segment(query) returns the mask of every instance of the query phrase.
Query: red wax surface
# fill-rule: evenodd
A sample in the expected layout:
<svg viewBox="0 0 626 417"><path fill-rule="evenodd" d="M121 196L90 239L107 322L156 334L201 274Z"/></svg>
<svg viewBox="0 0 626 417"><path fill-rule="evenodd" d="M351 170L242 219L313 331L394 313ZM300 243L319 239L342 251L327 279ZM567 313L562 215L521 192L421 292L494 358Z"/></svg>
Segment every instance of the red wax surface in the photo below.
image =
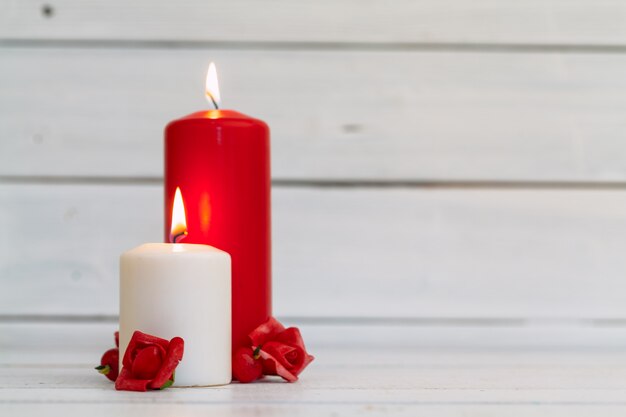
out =
<svg viewBox="0 0 626 417"><path fill-rule="evenodd" d="M165 195L165 241L169 242L173 201L176 187L180 187L185 207L188 235L181 243L207 244L228 252L232 260L232 350L248 343L246 335L271 316L271 267L269 129L264 122L230 110L209 110L195 113L169 123L165 129L165 175L164 179Z"/></svg>

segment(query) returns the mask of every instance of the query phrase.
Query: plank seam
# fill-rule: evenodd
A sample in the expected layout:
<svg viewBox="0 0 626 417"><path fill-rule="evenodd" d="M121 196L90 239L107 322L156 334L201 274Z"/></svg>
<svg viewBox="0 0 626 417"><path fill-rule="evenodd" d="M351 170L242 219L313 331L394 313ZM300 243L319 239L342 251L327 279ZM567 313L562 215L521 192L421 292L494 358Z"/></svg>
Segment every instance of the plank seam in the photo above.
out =
<svg viewBox="0 0 626 417"><path fill-rule="evenodd" d="M385 325L398 326L429 327L529 327L552 326L587 327L626 327L626 318L549 318L545 317L527 318L518 318L450 317L315 317L293 316L278 316L279 320L290 323L295 323L311 325L364 326L381 326ZM17 315L4 314L0 316L0 323L114 323L118 321L118 315L67 315L21 314Z"/></svg>
<svg viewBox="0 0 626 417"><path fill-rule="evenodd" d="M447 180L443 179L435 180L379 180L357 179L330 179L318 180L296 179L273 179L272 186L279 188L416 188L463 189L526 189L530 190L543 189L618 190L626 190L626 181L551 181L479 180ZM120 177L98 176L89 177L79 176L22 176L0 175L0 184L56 185L84 185L88 184L103 185L162 185L163 181L162 177L139 176L135 177Z"/></svg>
<svg viewBox="0 0 626 417"><path fill-rule="evenodd" d="M338 51L413 52L471 52L514 53L576 53L621 54L626 53L626 45L616 44L581 44L485 43L425 42L340 42L306 41L255 41L167 40L124 40L102 39L37 39L33 38L13 39L0 39L0 47L39 48L72 48L115 49L207 49L252 50L305 51Z"/></svg>
<svg viewBox="0 0 626 417"><path fill-rule="evenodd" d="M300 405L309 406L326 406L330 405L351 406L379 405L390 406L487 406L618 406L626 406L626 401L599 401L595 400L585 401L574 400L570 401L539 401L535 400L521 401L453 401L432 401L408 400L404 401L394 400L376 400L354 401L339 400L335 401L323 400L308 401L286 400L241 400L233 401L211 400L191 400L185 399L184 403L190 405L218 405L239 406L262 405L296 406ZM14 404L18 405L43 404L104 404L108 405L117 404L148 404L152 405L163 404L181 404L180 400L160 400L156 402L152 399L145 399L133 398L133 401L125 400L114 401L108 400L0 400L0 404ZM73 387L69 388L48 386L43 389L74 390L96 390L91 387L83 388ZM10 388L0 387L0 389L37 390L42 388L38 387ZM415 392L432 390L430 388L410 390ZM483 391L485 389L465 388L469 391Z"/></svg>

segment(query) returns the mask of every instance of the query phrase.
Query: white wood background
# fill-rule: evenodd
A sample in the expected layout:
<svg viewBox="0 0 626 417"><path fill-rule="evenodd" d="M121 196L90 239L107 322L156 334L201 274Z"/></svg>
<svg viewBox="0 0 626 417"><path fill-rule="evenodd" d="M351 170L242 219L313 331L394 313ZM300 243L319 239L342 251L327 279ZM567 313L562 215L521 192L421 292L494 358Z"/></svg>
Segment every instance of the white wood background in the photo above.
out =
<svg viewBox="0 0 626 417"><path fill-rule="evenodd" d="M218 62L225 105L266 120L272 128L275 313L299 323L408 323L412 326L476 325L520 327L556 323L591 328L599 323L626 324L626 256L626 3L619 1L395 1L249 1L134 2L58 0L48 2L0 0L0 253L0 317L4 320L115 320L117 308L117 259L120 252L140 243L160 239L161 218L162 130L167 121L204 107L203 79L209 60ZM542 339L548 345L555 341L546 333Z"/></svg>
<svg viewBox="0 0 626 417"><path fill-rule="evenodd" d="M626 320L623 300L626 240L626 53L626 5L621 2L531 2L401 1L391 7L384 1L360 2L190 2L183 8L173 3L58 0L45 6L35 1L0 2L0 208L0 315L7 318L114 318L117 310L117 257L120 252L142 242L160 239L161 220L162 128L169 120L206 106L202 92L206 64L214 59L219 65L225 104L268 121L272 129L275 299L276 315L306 320L448 320Z"/></svg>
<svg viewBox="0 0 626 417"><path fill-rule="evenodd" d="M512 415L625 415L626 331L626 2L619 0L262 0L123 1L119 0L0 0L0 415L229 415ZM114 392L108 382L89 368L111 341L117 318L118 255L141 242L161 240L162 130L168 121L207 106L203 94L204 74L211 59L218 64L224 105L268 121L272 134L275 313L288 324L299 325L316 360L298 384L232 385L217 389L167 391L146 396Z"/></svg>

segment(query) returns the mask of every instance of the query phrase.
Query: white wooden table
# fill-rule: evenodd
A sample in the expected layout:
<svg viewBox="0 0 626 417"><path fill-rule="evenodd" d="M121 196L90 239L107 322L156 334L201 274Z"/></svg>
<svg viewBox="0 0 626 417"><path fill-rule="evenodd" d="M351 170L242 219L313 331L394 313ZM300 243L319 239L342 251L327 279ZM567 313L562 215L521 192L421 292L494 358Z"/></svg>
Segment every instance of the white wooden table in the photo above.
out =
<svg viewBox="0 0 626 417"><path fill-rule="evenodd" d="M70 324L10 323L0 324L0 416L45 415L134 416L142 414L156 416L235 415L309 415L313 416L370 415L414 416L419 415L504 415L511 416L558 415L577 416L582 415L623 416L626 412L626 351L591 346L576 349L514 348L503 345L493 348L474 346L438 349L425 343L409 343L404 347L393 341L384 340L386 333L364 327L359 341L358 331L343 332L350 340L342 340L322 328L304 327L310 350L317 358L296 384L289 384L273 380L248 385L234 384L218 388L170 389L160 392L137 393L114 391L113 384L92 370L101 353L113 343L112 334L116 323L74 323ZM427 329L423 335L438 333Z"/></svg>

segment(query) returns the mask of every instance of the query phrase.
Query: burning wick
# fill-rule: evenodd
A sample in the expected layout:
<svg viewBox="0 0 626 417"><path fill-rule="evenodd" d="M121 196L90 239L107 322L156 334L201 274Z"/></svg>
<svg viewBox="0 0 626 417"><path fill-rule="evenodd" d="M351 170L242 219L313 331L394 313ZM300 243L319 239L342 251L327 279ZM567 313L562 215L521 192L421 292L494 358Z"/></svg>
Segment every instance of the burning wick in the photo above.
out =
<svg viewBox="0 0 626 417"><path fill-rule="evenodd" d="M180 243L188 234L188 233L185 229L185 231L171 237L171 243Z"/></svg>
<svg viewBox="0 0 626 417"><path fill-rule="evenodd" d="M214 106L217 111L219 109L219 105L218 104L214 98L212 94L212 93L207 91L206 94L207 96L210 100Z"/></svg>
<svg viewBox="0 0 626 417"><path fill-rule="evenodd" d="M172 217L170 237L170 243L178 243L184 239L188 235L184 203L182 198L182 194L179 187L177 187L175 194L173 206L172 211Z"/></svg>
<svg viewBox="0 0 626 417"><path fill-rule="evenodd" d="M206 79L205 90L205 94L208 100L212 103L216 110L218 111L221 100L218 81L216 67L212 61L209 66Z"/></svg>

